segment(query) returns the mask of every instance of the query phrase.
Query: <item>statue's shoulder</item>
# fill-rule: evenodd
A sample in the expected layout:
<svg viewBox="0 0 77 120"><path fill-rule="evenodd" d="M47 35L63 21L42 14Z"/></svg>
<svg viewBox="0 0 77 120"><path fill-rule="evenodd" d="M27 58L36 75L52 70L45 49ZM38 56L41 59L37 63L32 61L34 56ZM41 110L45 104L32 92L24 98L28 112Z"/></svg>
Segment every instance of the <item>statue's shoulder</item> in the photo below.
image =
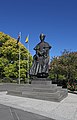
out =
<svg viewBox="0 0 77 120"><path fill-rule="evenodd" d="M40 49L39 48L40 44L41 42L37 44L34 48L34 50Z"/></svg>
<svg viewBox="0 0 77 120"><path fill-rule="evenodd" d="M49 43L48 43L44 41L44 43L48 48L50 46Z"/></svg>
<svg viewBox="0 0 77 120"><path fill-rule="evenodd" d="M52 47L53 46L49 45L50 44L44 41L44 45L46 48L51 49Z"/></svg>
<svg viewBox="0 0 77 120"><path fill-rule="evenodd" d="M48 45L50 44L45 41L44 42L44 43Z"/></svg>

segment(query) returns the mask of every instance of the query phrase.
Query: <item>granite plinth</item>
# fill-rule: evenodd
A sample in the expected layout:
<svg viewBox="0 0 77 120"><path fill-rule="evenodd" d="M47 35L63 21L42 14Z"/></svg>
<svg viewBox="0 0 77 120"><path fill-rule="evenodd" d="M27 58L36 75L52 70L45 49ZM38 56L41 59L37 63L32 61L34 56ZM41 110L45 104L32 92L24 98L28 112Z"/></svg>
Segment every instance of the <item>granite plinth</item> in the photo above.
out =
<svg viewBox="0 0 77 120"><path fill-rule="evenodd" d="M52 83L53 82L49 79L45 78L36 78L31 80L31 84L40 84L47 85L51 85Z"/></svg>
<svg viewBox="0 0 77 120"><path fill-rule="evenodd" d="M65 96L66 98L68 94L68 90L61 87L62 86L57 86L56 84L52 84L51 80L46 79L43 78L39 79L41 78L32 80L31 84L27 85L29 84L24 85L20 85L17 87L16 85L16 89L12 89L8 90L8 93L7 94L15 95L25 97L37 99L50 101L59 102L65 98Z"/></svg>

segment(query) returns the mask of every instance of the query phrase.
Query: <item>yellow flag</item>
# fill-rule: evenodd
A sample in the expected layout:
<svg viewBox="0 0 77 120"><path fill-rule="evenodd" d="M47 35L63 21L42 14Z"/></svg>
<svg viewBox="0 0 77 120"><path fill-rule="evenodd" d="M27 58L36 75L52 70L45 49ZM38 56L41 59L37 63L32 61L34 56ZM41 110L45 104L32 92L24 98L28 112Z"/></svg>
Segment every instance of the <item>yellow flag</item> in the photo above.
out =
<svg viewBox="0 0 77 120"><path fill-rule="evenodd" d="M28 36L27 36L25 42L28 43L29 39L28 41Z"/></svg>

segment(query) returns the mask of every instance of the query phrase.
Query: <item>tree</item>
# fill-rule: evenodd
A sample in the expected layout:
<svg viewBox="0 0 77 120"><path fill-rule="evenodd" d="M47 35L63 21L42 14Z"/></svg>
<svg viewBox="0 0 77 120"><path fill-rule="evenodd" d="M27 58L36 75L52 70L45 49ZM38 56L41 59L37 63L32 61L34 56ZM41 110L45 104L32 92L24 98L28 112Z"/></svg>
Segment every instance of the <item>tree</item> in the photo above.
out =
<svg viewBox="0 0 77 120"><path fill-rule="evenodd" d="M50 76L52 80L52 76L54 76L54 79L59 80L57 79L61 80L65 80L69 81L72 80L76 80L77 78L77 52L70 52L66 50L64 50L61 56L57 57L54 57L51 62L50 67L51 68L50 71ZM54 75L51 75L52 74Z"/></svg>
<svg viewBox="0 0 77 120"><path fill-rule="evenodd" d="M2 44L2 46L0 48L0 72L1 70L0 75L1 78L8 77L12 78L13 79L17 79L19 75L19 46L20 48L20 71L21 75L20 73L20 78L23 78L25 80L27 76L26 75L26 74L28 71L29 70L27 66L28 66L27 64L29 63L29 68L31 67L32 61L32 57L28 50L26 49L24 45L22 45L19 41L18 46L17 48L16 42L17 44L17 40L1 32L0 33L0 41ZM29 60L28 62L28 58L29 56Z"/></svg>

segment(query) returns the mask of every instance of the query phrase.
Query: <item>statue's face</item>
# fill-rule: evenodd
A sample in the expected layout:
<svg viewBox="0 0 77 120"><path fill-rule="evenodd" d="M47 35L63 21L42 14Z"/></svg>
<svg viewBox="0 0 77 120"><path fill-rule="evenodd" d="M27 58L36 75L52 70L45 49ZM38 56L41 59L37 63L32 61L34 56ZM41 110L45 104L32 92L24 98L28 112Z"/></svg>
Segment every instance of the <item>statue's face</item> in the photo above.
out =
<svg viewBox="0 0 77 120"><path fill-rule="evenodd" d="M43 41L44 41L45 37L45 35L43 34L40 35L40 40Z"/></svg>

